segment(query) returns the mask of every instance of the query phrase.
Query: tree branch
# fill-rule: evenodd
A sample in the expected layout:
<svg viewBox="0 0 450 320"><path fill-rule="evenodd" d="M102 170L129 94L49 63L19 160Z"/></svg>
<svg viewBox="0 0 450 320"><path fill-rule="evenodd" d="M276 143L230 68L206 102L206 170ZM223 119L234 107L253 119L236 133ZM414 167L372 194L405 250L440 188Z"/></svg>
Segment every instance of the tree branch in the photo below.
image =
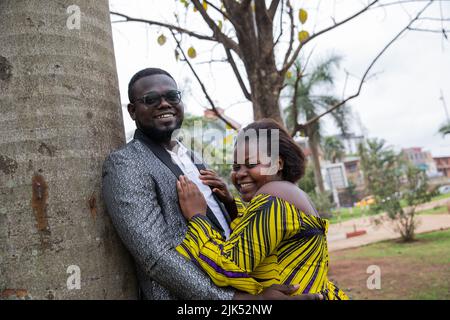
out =
<svg viewBox="0 0 450 320"><path fill-rule="evenodd" d="M443 34L447 39L447 37L446 33L450 32L450 28L449 30L444 29L438 30L429 29L415 28L411 27L407 29L411 31L425 32L438 33Z"/></svg>
<svg viewBox="0 0 450 320"><path fill-rule="evenodd" d="M283 20L284 2L281 2L281 6L280 23L280 31L278 36L276 40L273 45L272 50L273 50L280 40L283 34ZM273 21L273 18L272 19Z"/></svg>
<svg viewBox="0 0 450 320"><path fill-rule="evenodd" d="M226 47L232 50L241 58L241 51L238 44L233 40L223 33L222 32L215 22L207 13L203 6L199 0L191 0L193 4L209 27L213 32L213 36L215 40L221 43Z"/></svg>
<svg viewBox="0 0 450 320"><path fill-rule="evenodd" d="M363 85L368 74L376 62L393 43L406 31L410 28L410 27L420 16L432 3L435 0L430 0L419 12L408 24L408 25L403 28L378 54L370 64L363 76L359 85L357 92L331 107L331 108L309 120L303 124L298 124L294 130L293 135L298 131L302 130L306 130L306 128L327 114L335 110L346 103L350 100L356 98L360 94Z"/></svg>
<svg viewBox="0 0 450 320"><path fill-rule="evenodd" d="M345 19L312 35L306 40L302 43L300 43L294 52L290 60L285 64L280 72L282 73L286 72L295 61L302 47L308 42L320 35L324 33L334 29L357 17L368 10L371 7L379 1L380 0L374 0L369 4L365 7L359 11Z"/></svg>
<svg viewBox="0 0 450 320"><path fill-rule="evenodd" d="M272 0L272 1L268 10L269 17L270 17L273 22L273 20L275 15L280 2L280 0Z"/></svg>
<svg viewBox="0 0 450 320"><path fill-rule="evenodd" d="M223 11L219 8L213 4L209 1L205 1L208 5L215 9L215 10L221 14L227 19L231 21L232 20L230 16L225 12Z"/></svg>
<svg viewBox="0 0 450 320"><path fill-rule="evenodd" d="M252 101L251 95L250 94L245 85L233 57L231 51L227 48L225 48L226 53L228 61L232 67L233 70L237 78L239 84L243 93L247 100Z"/></svg>
<svg viewBox="0 0 450 320"><path fill-rule="evenodd" d="M287 49L283 63L283 66L287 65L288 60L293 48L294 38L295 25L294 22L293 8L290 2L290 0L287 0L287 5L289 9L289 12L288 12L290 20L291 25L290 32L290 36L288 49ZM284 72L288 72L286 71L290 68L283 68ZM283 70L281 73L283 74Z"/></svg>
<svg viewBox="0 0 450 320"><path fill-rule="evenodd" d="M298 120L298 113L297 102L298 90L298 86L302 76L301 73L302 73L300 65L296 65L296 79L294 88L294 92L292 102L293 113L294 123L294 132L292 136L294 136L296 132L297 131L295 131Z"/></svg>
<svg viewBox="0 0 450 320"><path fill-rule="evenodd" d="M160 26L168 29L172 31L172 30L176 30L177 31L202 40L205 40L217 42L217 40L213 37L208 36L199 34L189 30L173 25L156 21L137 18L130 17L124 14L110 11L112 12L109 13L127 19L124 21L115 21L112 23L121 22L136 22L147 23L147 24Z"/></svg>
<svg viewBox="0 0 450 320"><path fill-rule="evenodd" d="M237 130L237 128L226 119L220 113L217 109L214 103L207 92L206 88L201 80L190 62L181 47L180 41L177 39L175 34L171 29L170 31L173 37L177 44L177 47L181 52L186 62L196 78L201 87L201 88L204 93L206 98L210 104L213 112L223 121L229 126L234 129Z"/></svg>

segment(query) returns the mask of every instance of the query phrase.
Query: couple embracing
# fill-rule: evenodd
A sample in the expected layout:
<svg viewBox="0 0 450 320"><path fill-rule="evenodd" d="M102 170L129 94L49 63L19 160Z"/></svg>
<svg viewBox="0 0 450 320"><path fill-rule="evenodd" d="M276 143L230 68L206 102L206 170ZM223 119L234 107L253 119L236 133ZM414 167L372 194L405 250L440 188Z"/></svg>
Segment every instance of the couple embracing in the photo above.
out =
<svg viewBox="0 0 450 320"><path fill-rule="evenodd" d="M122 148L110 154L103 166L103 196L113 223L123 242L135 260L141 293L145 299L286 299L298 300L319 299L334 300L349 298L327 278L329 260L326 236L328 221L321 218L306 194L295 185L304 174L305 158L300 148L280 125L271 120L263 120L252 123L240 132L235 147L231 179L241 197L233 198L222 179L197 159L194 153L172 137L173 132L180 128L183 120L184 108L176 82L169 73L156 67L138 71L130 80L128 92L130 102L128 110L137 127L133 140ZM272 150L271 133L276 132L277 155L268 163L260 158L260 132L270 135L264 139L264 150ZM252 137L259 141L246 140L246 134L251 130L257 134Z"/></svg>

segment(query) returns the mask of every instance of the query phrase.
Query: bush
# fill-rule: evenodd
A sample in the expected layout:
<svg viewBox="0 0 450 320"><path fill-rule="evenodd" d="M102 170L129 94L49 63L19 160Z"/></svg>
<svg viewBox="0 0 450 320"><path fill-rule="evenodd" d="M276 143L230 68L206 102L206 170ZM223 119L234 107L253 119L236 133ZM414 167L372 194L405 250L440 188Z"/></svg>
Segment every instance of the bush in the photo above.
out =
<svg viewBox="0 0 450 320"><path fill-rule="evenodd" d="M332 197L330 192L320 193L315 193L315 192L310 194L311 201L312 201L316 209L322 218L330 219L333 215L331 212L331 210L333 207Z"/></svg>

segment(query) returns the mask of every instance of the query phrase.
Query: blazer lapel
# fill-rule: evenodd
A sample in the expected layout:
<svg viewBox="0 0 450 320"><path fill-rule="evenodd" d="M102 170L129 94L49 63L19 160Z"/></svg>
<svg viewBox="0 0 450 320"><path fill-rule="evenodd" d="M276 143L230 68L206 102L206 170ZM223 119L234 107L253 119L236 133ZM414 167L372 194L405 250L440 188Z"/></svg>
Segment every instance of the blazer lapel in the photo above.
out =
<svg viewBox="0 0 450 320"><path fill-rule="evenodd" d="M173 162L171 157L167 150L159 144L155 142L146 136L140 129L136 129L134 136L134 139L140 140L148 146L156 156L160 159L162 163L168 167L177 178L184 174L182 170ZM209 219L219 231L223 234L224 231L216 217L209 207L208 205L206 214ZM198 168L205 169L205 167L202 163L199 167L194 160L194 156L192 152L190 152L191 158ZM229 216L225 210L224 215L228 222ZM219 205L221 205L221 201L218 201ZM224 211L222 208L221 206L222 211ZM213 195L215 197L214 192Z"/></svg>
<svg viewBox="0 0 450 320"><path fill-rule="evenodd" d="M136 129L135 133L134 138L139 140L145 143L153 152L172 172L178 179L183 173L181 169L173 162L170 155L166 150L166 149L159 144L148 138L140 129Z"/></svg>
<svg viewBox="0 0 450 320"><path fill-rule="evenodd" d="M231 219L226 209L223 204L219 199L213 191L212 194L214 198L218 204L229 226L231 223ZM189 150L189 153L192 161L196 166L199 171L201 170L205 170L206 168L203 162L199 160L191 150Z"/></svg>

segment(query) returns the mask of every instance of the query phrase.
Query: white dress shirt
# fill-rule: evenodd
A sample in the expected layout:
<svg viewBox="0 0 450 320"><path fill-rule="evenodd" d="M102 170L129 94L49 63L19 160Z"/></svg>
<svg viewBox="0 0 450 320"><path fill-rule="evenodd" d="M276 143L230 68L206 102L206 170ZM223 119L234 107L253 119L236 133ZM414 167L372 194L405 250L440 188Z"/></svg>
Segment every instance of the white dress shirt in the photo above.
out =
<svg viewBox="0 0 450 320"><path fill-rule="evenodd" d="M177 146L175 146L174 151L168 150L172 160L176 164L191 181L195 183L200 190L204 196L208 206L211 210L219 222L221 226L224 231L226 237L228 240L230 233L230 229L226 220L217 202L213 196L212 191L208 185L203 184L199 177L200 173L199 171L193 162L188 152L188 149L181 143L177 140Z"/></svg>

